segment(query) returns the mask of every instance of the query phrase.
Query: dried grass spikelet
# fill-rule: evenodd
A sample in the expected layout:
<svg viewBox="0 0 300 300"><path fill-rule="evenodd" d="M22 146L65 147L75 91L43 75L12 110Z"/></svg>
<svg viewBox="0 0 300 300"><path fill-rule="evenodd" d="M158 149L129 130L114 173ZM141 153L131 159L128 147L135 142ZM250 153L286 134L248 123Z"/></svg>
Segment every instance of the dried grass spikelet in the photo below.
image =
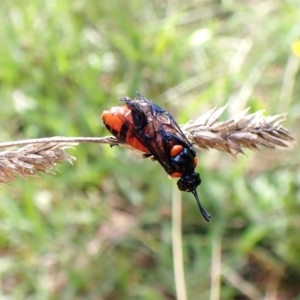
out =
<svg viewBox="0 0 300 300"><path fill-rule="evenodd" d="M76 157L74 157L65 152L65 149L75 145L70 143L53 143L45 143L29 144L25 146L18 149L11 150L5 151L0 152L0 183L8 183L14 180L17 176L21 177L25 177L34 176L36 172L53 173L51 170L55 165L63 161L66 161L72 164Z"/></svg>
<svg viewBox="0 0 300 300"><path fill-rule="evenodd" d="M275 148L276 146L285 147L289 146L285 142L293 141L293 139L289 132L279 124L285 119L285 115L263 116L263 111L260 111L247 115L249 108L244 110L239 114L226 121L218 122L218 119L227 107L227 105L218 109L214 108L194 121L190 121L181 127L182 130L189 140L197 150L205 150L210 148L229 153L235 155L239 153L243 153L243 148L247 148L253 150L257 150L259 146L264 146L270 148Z"/></svg>

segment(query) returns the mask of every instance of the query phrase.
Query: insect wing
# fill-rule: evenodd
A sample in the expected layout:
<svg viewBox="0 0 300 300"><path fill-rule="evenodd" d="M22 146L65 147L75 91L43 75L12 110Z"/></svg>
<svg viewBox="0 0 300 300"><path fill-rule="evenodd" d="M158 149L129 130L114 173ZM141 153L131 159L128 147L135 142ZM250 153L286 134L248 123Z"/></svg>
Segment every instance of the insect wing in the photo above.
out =
<svg viewBox="0 0 300 300"><path fill-rule="evenodd" d="M133 122L136 130L135 131L136 138L147 148L154 157L163 167L168 174L172 174L174 171L171 165L171 160L170 151L172 145L177 144L193 149L191 145L184 135L176 122L170 114L151 101L137 93L139 99L133 100L129 98L119 99L125 102L128 107L132 110Z"/></svg>
<svg viewBox="0 0 300 300"><path fill-rule="evenodd" d="M157 118L163 126L163 130L164 130L170 134L175 140L184 146L193 149L193 147L186 137L173 117L166 111L150 100L137 93L138 99L143 102L148 104L143 106L143 107L147 106L149 111L151 108L151 113L148 114L151 115L151 114Z"/></svg>

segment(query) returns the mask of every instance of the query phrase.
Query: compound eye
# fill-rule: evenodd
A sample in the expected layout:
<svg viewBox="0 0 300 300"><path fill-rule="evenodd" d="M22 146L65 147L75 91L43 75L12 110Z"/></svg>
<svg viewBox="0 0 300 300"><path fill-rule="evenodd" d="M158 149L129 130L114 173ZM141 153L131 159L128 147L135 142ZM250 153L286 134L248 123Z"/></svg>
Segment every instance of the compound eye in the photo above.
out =
<svg viewBox="0 0 300 300"><path fill-rule="evenodd" d="M179 190L189 192L196 189L198 185L199 186L201 182L201 181L200 177L198 173L194 172L194 173L182 177L178 180L177 185L179 189Z"/></svg>

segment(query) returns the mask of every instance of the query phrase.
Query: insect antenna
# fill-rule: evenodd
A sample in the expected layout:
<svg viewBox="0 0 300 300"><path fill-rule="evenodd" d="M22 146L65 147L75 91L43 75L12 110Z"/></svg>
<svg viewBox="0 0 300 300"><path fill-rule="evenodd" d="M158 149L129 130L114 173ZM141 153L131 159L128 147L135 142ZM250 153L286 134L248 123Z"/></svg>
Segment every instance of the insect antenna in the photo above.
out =
<svg viewBox="0 0 300 300"><path fill-rule="evenodd" d="M194 189L192 190L191 191L191 192L194 196L196 200L201 213L204 218L208 223L210 218L211 218L210 214L209 214L201 203L198 197L197 191L198 190Z"/></svg>

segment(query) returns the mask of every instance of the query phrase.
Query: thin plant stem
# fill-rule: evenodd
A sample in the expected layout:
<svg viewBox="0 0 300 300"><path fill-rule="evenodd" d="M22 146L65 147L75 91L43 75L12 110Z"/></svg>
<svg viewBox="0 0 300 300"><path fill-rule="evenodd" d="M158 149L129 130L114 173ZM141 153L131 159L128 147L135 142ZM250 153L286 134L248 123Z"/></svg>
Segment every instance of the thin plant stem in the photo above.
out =
<svg viewBox="0 0 300 300"><path fill-rule="evenodd" d="M213 239L212 246L212 253L211 274L211 283L210 300L220 300L220 296L221 278L221 242L218 236Z"/></svg>
<svg viewBox="0 0 300 300"><path fill-rule="evenodd" d="M249 299L252 300L262 300L263 296L261 292L249 281L248 281L243 278L236 272L228 267L224 265L222 267L222 273L223 277L227 282L238 290Z"/></svg>
<svg viewBox="0 0 300 300"><path fill-rule="evenodd" d="M30 144L35 144L56 143L93 143L112 144L117 142L117 141L114 137L110 136L102 137L61 137L57 136L59 137L39 138L35 139L31 139L16 141L0 143L0 148L5 148L18 146L22 146Z"/></svg>
<svg viewBox="0 0 300 300"><path fill-rule="evenodd" d="M172 238L173 260L174 271L176 294L176 299L181 300L187 300L187 294L186 289L184 268L183 257L182 234L182 208L181 210L182 201L181 194L177 187L175 182L173 182L172 187Z"/></svg>

